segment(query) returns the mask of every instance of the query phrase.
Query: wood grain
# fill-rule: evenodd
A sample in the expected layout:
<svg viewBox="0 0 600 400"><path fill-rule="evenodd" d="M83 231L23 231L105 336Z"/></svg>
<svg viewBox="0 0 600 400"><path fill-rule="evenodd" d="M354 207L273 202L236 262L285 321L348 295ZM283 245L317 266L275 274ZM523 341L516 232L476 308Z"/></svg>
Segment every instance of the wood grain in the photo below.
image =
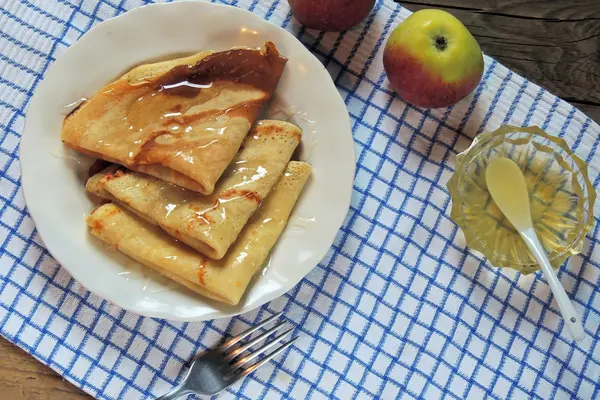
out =
<svg viewBox="0 0 600 400"><path fill-rule="evenodd" d="M11 343L2 338L0 342L0 398L14 400L45 400L50 399L73 400L82 400L91 398L87 394L63 379L53 371Z"/></svg>
<svg viewBox="0 0 600 400"><path fill-rule="evenodd" d="M485 53L496 58L505 65L575 105L596 121L600 123L600 0L577 0L573 1L543 0L439 0L417 1L408 0L400 3L413 12L425 8L441 8L453 14L467 26L478 40ZM48 399L77 400L91 398L63 379L54 372L3 338L0 341L0 398L15 400L44 400Z"/></svg>
<svg viewBox="0 0 600 400"><path fill-rule="evenodd" d="M600 18L599 8L597 0L580 0L568 1L546 0L440 0L417 1L410 0L406 1L398 1L403 5L410 9L410 3L428 8L439 8L443 7L460 9L476 13L485 13L491 15L515 17L521 19L540 19L561 21L572 20L583 20L596 19Z"/></svg>

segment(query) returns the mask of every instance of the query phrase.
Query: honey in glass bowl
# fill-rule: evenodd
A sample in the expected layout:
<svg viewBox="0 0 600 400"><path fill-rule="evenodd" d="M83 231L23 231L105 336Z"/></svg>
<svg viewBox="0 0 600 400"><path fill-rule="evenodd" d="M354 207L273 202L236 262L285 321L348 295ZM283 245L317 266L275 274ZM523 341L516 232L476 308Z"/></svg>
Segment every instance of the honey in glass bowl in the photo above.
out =
<svg viewBox="0 0 600 400"><path fill-rule="evenodd" d="M452 199L451 217L463 231L468 246L484 254L493 266L500 267L509 267L526 274L538 271L539 267L518 233L496 205L488 192L485 176L486 167L491 160L500 157L510 158L518 164L527 182L533 225L553 267L558 268L567 257L581 252L585 236L593 226L593 210L596 194L588 177L587 164L575 155L564 140L547 134L538 127L525 127L503 126L495 131L479 135L468 149L457 156L456 170L447 185Z"/></svg>

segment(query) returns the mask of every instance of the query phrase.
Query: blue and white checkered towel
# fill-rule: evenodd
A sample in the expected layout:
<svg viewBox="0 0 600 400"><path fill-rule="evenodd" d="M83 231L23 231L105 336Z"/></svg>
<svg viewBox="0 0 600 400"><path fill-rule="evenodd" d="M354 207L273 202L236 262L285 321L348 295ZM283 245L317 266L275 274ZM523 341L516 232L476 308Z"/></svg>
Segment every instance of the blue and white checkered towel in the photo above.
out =
<svg viewBox="0 0 600 400"><path fill-rule="evenodd" d="M121 310L85 290L58 265L42 245L23 201L17 150L24 120L24 109L50 63L94 24L142 4L140 0L4 0L0 6L0 333L75 384L98 398L139 399L162 394L183 377L182 365L196 353L216 343L224 334L237 332L275 312L285 310L304 338L283 355L225 394L225 398L410 398L490 398L599 399L600 357L599 322L600 302L600 246L597 221L583 252L562 268L559 276L584 321L587 339L575 345L569 338L547 285L541 276L525 276L495 269L465 247L464 239L449 218L449 196L444 186L453 170L455 157L478 133L496 128L501 124L538 125L549 132L563 137L591 167L590 174L597 188L600 182L599 126L570 105L487 57L484 78L473 96L450 109L424 111L405 104L388 89L381 63L382 46L388 33L410 13L388 0L379 0L367 21L346 34L321 33L303 29L292 19L286 0L258 0L220 1L245 8L294 33L324 62L351 112L358 164L351 210L328 256L291 292L256 311L239 317L205 323L178 323L141 317Z"/></svg>

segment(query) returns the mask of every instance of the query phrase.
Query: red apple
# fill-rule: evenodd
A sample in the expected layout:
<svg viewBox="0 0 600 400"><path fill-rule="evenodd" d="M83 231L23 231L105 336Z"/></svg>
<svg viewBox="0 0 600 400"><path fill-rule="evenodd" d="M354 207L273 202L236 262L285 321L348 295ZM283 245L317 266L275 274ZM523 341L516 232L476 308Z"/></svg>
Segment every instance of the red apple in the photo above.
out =
<svg viewBox="0 0 600 400"><path fill-rule="evenodd" d="M349 29L356 25L367 17L373 8L376 0L288 0L294 16L301 24L308 28L326 31L341 31Z"/></svg>
<svg viewBox="0 0 600 400"><path fill-rule="evenodd" d="M476 87L481 79L484 67L483 55L477 42L463 24L451 14L440 10L426 9L414 13L396 27L388 39L383 55L383 63L388 79L393 87L404 100L416 106L427 108L447 107L456 103L471 93Z"/></svg>

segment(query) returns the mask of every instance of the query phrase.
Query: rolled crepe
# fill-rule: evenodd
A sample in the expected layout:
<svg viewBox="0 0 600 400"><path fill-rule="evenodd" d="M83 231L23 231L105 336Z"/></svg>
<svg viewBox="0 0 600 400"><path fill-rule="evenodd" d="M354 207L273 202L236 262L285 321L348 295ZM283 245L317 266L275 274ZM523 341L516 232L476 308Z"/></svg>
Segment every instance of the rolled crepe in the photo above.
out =
<svg viewBox="0 0 600 400"><path fill-rule="evenodd" d="M239 48L221 52L203 52L189 57L136 67L122 77L102 89L65 118L62 131L62 141L78 151L146 173L194 191L206 194L212 193L216 182L236 154L241 143L275 89L287 60L280 56L275 46L268 41L264 50Z"/></svg>
<svg viewBox="0 0 600 400"><path fill-rule="evenodd" d="M217 261L209 259L177 241L156 226L148 223L116 204L108 203L95 210L86 218L93 235L132 258L204 296L233 305L238 304L255 272L262 266L285 226L297 199L311 172L311 166L303 162L290 162L285 172L258 211L254 214L224 258Z"/></svg>
<svg viewBox="0 0 600 400"><path fill-rule="evenodd" d="M223 257L250 217L271 190L283 172L300 140L302 131L298 126L282 121L267 121L260 121L248 136L232 164L219 182L215 191L209 196L202 196L197 193L186 190L150 176L130 171L114 169L97 174L88 180L86 186L89 191L129 209L148 221L158 225L174 237L191 246L212 259L219 259Z"/></svg>

